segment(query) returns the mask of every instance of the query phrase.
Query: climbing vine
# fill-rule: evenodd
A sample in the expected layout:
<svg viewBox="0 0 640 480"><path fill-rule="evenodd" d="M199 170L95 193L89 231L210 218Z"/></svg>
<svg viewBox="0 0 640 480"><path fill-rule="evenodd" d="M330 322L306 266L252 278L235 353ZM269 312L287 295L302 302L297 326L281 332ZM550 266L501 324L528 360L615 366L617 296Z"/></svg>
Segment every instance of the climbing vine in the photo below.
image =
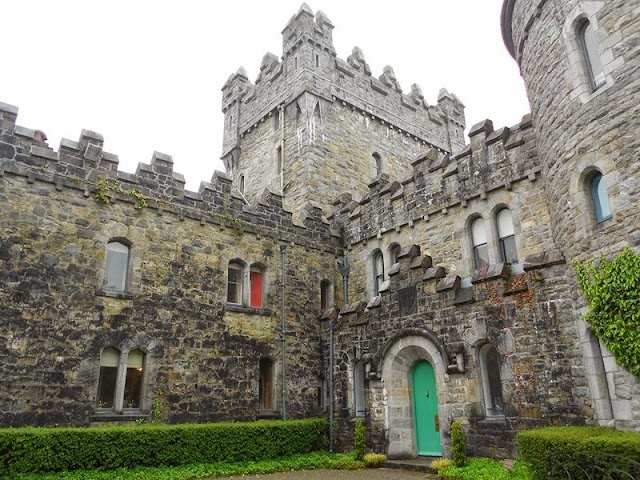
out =
<svg viewBox="0 0 640 480"><path fill-rule="evenodd" d="M640 256L628 247L611 261L602 259L597 266L590 262L586 263L575 262L574 266L579 283L589 304L589 310L584 318L592 325L593 330L615 357L618 363L640 379Z"/></svg>
<svg viewBox="0 0 640 480"><path fill-rule="evenodd" d="M109 197L115 193L119 193L130 197L135 200L135 208L139 210L148 206L148 200L152 199L141 192L133 187L125 190L115 180L111 183L105 179L97 181L95 199L99 203L103 203L107 204L110 203Z"/></svg>

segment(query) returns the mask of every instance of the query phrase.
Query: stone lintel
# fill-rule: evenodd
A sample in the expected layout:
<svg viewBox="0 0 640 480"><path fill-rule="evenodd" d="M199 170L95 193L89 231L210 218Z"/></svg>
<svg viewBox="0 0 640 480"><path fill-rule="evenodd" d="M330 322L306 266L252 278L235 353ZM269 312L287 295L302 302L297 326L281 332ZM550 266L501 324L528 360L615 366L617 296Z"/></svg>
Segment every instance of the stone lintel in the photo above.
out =
<svg viewBox="0 0 640 480"><path fill-rule="evenodd" d="M388 272L388 275L391 276L397 275L400 271L400 263L398 262L391 266L391 267Z"/></svg>
<svg viewBox="0 0 640 480"><path fill-rule="evenodd" d="M399 260L406 257L414 258L420 255L420 248L419 246L414 244L415 245L411 245L403 247L400 252L398 256Z"/></svg>
<svg viewBox="0 0 640 480"><path fill-rule="evenodd" d="M436 292L444 292L458 289L461 281L460 277L456 275L452 275L444 278L439 282L436 288Z"/></svg>
<svg viewBox="0 0 640 480"><path fill-rule="evenodd" d="M469 130L468 137L470 138L481 133L488 135L493 131L493 124L491 120L486 119L471 127L470 132Z"/></svg>
<svg viewBox="0 0 640 480"><path fill-rule="evenodd" d="M540 252L535 254L528 255L525 259L523 267L524 271L528 271L551 266L565 263L565 258L562 252L557 249L552 249L554 250Z"/></svg>
<svg viewBox="0 0 640 480"><path fill-rule="evenodd" d="M411 260L410 267L411 269L420 268L431 268L432 266L432 259L430 256L426 255L420 255L415 257Z"/></svg>
<svg viewBox="0 0 640 480"><path fill-rule="evenodd" d="M434 280L446 277L446 272L445 268L441 266L427 268L424 273L422 279L423 281Z"/></svg>
<svg viewBox="0 0 640 480"><path fill-rule="evenodd" d="M470 303L474 302L474 298L473 287L466 287L457 289L455 295L454 304L458 305Z"/></svg>
<svg viewBox="0 0 640 480"><path fill-rule="evenodd" d="M506 263L500 263L496 264L490 265L488 267L484 267L476 271L471 281L473 283L480 283L485 281L498 279L501 278L505 279L509 277L511 269L510 264Z"/></svg>

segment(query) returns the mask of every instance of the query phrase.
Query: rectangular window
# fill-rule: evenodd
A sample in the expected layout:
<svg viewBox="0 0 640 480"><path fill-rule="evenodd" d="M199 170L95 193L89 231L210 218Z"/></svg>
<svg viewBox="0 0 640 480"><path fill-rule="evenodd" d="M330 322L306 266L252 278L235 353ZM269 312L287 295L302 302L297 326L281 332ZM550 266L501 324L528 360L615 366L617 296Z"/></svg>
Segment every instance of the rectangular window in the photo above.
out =
<svg viewBox="0 0 640 480"><path fill-rule="evenodd" d="M261 271L252 270L250 273L250 306L256 308L262 308L263 304L262 302L263 282L263 275Z"/></svg>

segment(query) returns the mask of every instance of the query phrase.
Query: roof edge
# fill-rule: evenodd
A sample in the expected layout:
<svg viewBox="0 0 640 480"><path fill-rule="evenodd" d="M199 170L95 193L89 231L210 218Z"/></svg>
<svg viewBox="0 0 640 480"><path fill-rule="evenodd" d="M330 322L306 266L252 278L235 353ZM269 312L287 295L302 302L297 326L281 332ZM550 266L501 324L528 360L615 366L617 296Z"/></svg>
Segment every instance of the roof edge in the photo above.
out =
<svg viewBox="0 0 640 480"><path fill-rule="evenodd" d="M501 26L503 41L508 51L513 58L516 59L515 52L515 48L513 43L512 20L513 12L516 0L504 0L501 12Z"/></svg>

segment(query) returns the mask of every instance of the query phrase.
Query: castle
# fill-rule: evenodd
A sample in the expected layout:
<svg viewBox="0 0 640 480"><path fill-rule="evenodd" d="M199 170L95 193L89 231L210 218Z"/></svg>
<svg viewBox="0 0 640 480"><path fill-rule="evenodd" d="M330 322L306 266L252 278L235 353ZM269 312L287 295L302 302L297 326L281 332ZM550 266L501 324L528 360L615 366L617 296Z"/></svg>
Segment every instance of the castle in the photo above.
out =
<svg viewBox="0 0 640 480"><path fill-rule="evenodd" d="M640 1L504 0L502 27L506 48L521 68L532 109L518 125L496 129L488 119L471 126L466 144L464 106L456 96L442 89L435 105L428 105L417 84L404 93L390 66L374 77L360 48L344 60L335 55L330 18L303 5L284 27L282 57L267 53L253 84L241 68L221 88L225 126L222 156L227 173L218 172L196 192L188 191L170 156L157 152L133 174L118 171L118 156L103 150L103 136L84 129L78 141L63 140L55 152L41 132L16 125L18 108L0 103L0 407L1 426L110 424L148 417L152 411L170 423L310 417L333 413L338 422L337 444L347 446L355 418L364 419L369 448L397 457L448 454L450 421L462 421L471 454L513 456L515 432L535 425L595 423L640 430L640 381L622 368L581 318L587 308L571 263L608 257L640 243L640 70Z"/></svg>

